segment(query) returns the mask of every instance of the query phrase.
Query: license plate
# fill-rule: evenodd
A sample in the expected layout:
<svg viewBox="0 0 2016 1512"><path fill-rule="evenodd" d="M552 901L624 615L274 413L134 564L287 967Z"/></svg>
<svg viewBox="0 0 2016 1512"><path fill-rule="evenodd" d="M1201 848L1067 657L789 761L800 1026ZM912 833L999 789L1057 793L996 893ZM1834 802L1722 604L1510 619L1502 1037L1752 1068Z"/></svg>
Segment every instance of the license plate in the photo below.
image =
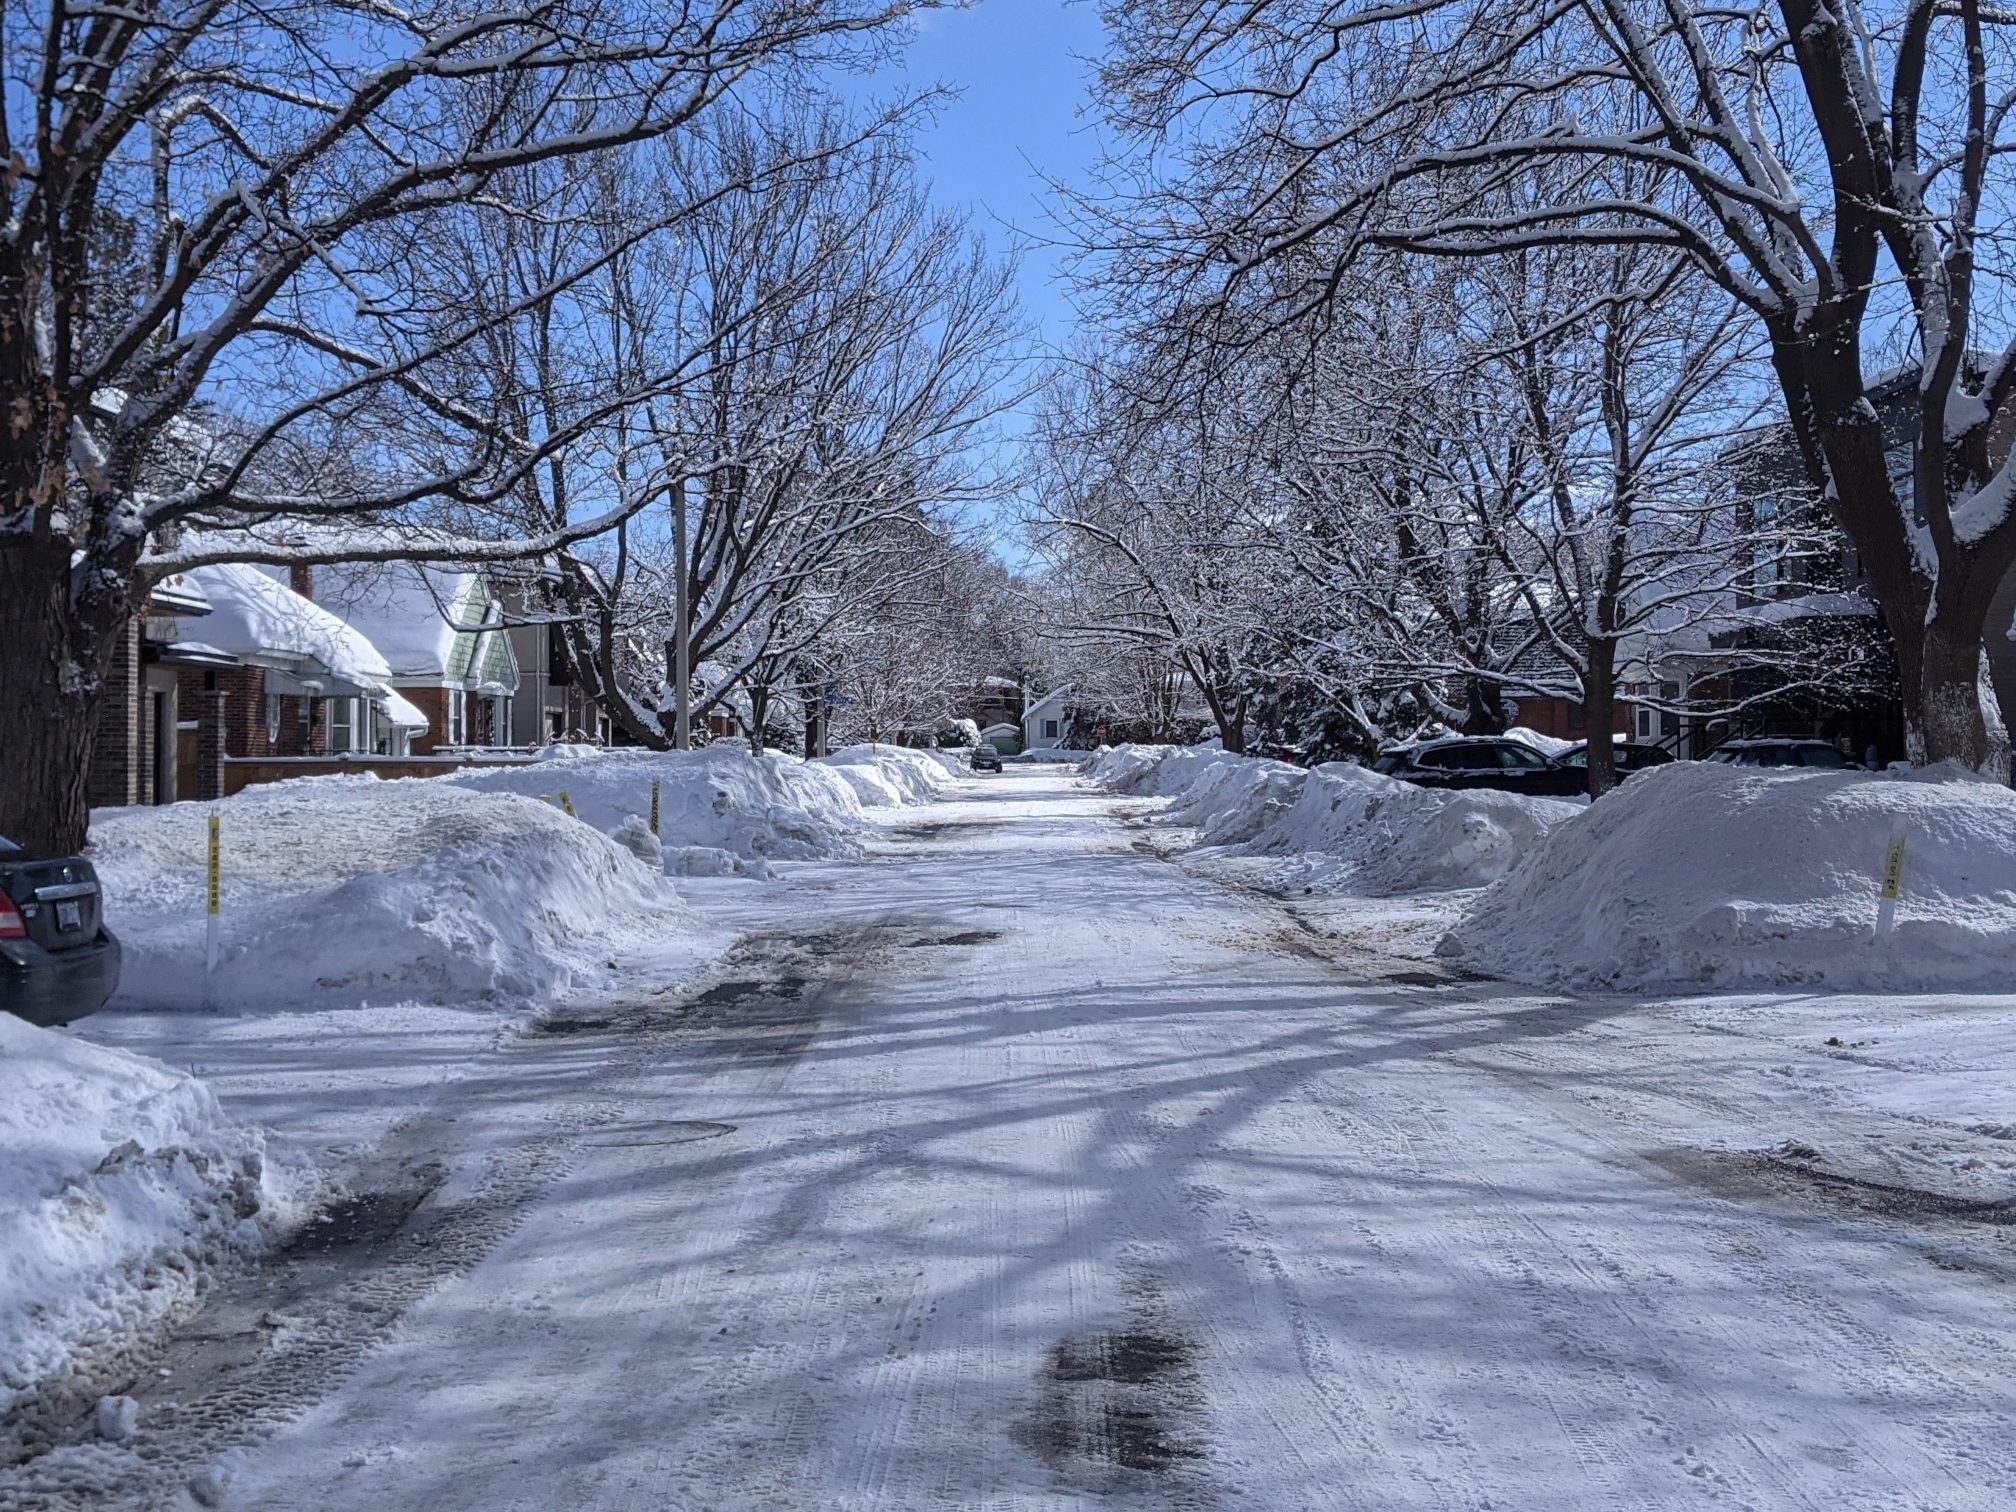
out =
<svg viewBox="0 0 2016 1512"><path fill-rule="evenodd" d="M81 928L81 902L73 901L60 901L55 904L56 920L59 931L74 931Z"/></svg>

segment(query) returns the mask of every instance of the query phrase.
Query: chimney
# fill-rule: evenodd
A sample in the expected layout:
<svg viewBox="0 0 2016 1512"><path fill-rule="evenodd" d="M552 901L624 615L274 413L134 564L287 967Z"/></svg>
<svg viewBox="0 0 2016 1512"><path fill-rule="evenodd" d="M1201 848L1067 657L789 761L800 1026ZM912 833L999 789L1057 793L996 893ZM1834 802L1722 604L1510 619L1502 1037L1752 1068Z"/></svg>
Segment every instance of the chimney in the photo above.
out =
<svg viewBox="0 0 2016 1512"><path fill-rule="evenodd" d="M313 600L314 592L314 573L312 565L304 564L292 564L289 568L289 581L292 591L304 598Z"/></svg>

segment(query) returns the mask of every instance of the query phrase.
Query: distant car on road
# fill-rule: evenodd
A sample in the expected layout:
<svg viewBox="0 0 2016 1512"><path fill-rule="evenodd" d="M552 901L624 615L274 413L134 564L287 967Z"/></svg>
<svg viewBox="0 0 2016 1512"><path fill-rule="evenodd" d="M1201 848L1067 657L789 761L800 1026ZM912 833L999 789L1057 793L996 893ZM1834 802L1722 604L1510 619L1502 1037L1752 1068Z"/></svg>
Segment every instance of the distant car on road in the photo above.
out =
<svg viewBox="0 0 2016 1512"><path fill-rule="evenodd" d="M1495 789L1538 796L1571 797L1587 792L1587 769L1568 766L1548 758L1521 740L1480 737L1454 737L1387 751L1375 760L1373 770L1423 787L1458 789Z"/></svg>
<svg viewBox="0 0 2016 1512"><path fill-rule="evenodd" d="M121 963L120 943L104 925L101 888L92 865L81 857L31 861L18 846L0 836L0 1008L42 1026L61 1025L97 1012L118 986Z"/></svg>
<svg viewBox="0 0 2016 1512"><path fill-rule="evenodd" d="M1704 759L1709 762L1759 768L1800 768L1834 770L1847 769L1854 765L1827 741L1809 738L1762 738L1731 740L1718 747Z"/></svg>
<svg viewBox="0 0 2016 1512"><path fill-rule="evenodd" d="M1616 775L1621 782L1633 773L1652 766L1671 764L1675 759L1672 753L1658 746L1622 741L1614 743ZM1586 771L1588 759L1588 743L1584 741L1572 746L1557 758L1561 764Z"/></svg>
<svg viewBox="0 0 2016 1512"><path fill-rule="evenodd" d="M993 744L984 742L973 748L970 760L970 769L976 772L987 771L999 773L1003 770L1002 761L997 748Z"/></svg>

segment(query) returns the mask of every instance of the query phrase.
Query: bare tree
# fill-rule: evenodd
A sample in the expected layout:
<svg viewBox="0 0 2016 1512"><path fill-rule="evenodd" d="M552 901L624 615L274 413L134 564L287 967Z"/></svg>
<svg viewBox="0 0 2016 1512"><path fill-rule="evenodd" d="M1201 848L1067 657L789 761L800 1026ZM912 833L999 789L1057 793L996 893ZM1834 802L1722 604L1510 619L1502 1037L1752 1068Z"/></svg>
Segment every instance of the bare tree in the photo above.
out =
<svg viewBox="0 0 2016 1512"><path fill-rule="evenodd" d="M416 500L449 496L477 510L507 499L542 449L511 428L508 408L457 387L468 344L511 311L466 288L445 325L417 235L441 216L541 216L545 207L512 201L508 174L531 163L625 148L689 128L740 87L834 61L872 61L896 44L895 22L935 0L705 0L699 4L625 0L588 10L558 6L374 8L321 0L286 7L194 0L168 8L47 5L7 31L6 228L0 235L0 373L12 422L0 442L0 613L9 651L0 661L0 827L36 849L70 849L85 837L84 772L100 689L119 634L157 574L189 561L228 555L353 557L394 552L383 533L325 530L313 544L238 546L215 532L278 519L351 526L397 522ZM511 548L556 548L609 522L589 522ZM462 555L504 548L477 540Z"/></svg>
<svg viewBox="0 0 2016 1512"><path fill-rule="evenodd" d="M1577 243L1668 247L1688 259L1759 321L1803 461L1860 554L1896 646L1912 754L2007 776L2007 741L1981 666L1988 603L2016 561L2016 477L1995 429L2016 386L2016 342L1992 332L1993 227L2006 217L2012 95L2006 17L1980 0L1911 0L1885 14L1805 0L1713 5L1686 0L1605 0L1534 7L1517 0L1434 0L1402 7L1344 8L1302 0L1117 0L1104 95L1153 160L1145 176L1162 184L1112 234L1162 256L1146 302L1193 340L1220 340L1228 296L1286 258L1308 276L1271 281L1271 318L1293 320L1348 299L1355 260L1375 246L1436 258L1495 259L1521 249ZM1870 359L1890 328L1901 332L1917 376L1918 440L1910 476L1890 476L1880 420L1867 399ZM1515 183L1532 190L1508 207L1503 195Z"/></svg>

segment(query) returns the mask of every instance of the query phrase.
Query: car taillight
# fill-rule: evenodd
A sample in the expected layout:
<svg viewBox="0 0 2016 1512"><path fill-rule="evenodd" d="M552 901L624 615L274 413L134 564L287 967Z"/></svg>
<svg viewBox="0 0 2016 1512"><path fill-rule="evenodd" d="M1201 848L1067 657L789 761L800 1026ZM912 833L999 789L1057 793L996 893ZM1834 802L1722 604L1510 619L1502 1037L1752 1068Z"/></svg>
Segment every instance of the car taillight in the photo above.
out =
<svg viewBox="0 0 2016 1512"><path fill-rule="evenodd" d="M27 934L25 923L17 907L6 893L0 891L0 940L25 938Z"/></svg>

